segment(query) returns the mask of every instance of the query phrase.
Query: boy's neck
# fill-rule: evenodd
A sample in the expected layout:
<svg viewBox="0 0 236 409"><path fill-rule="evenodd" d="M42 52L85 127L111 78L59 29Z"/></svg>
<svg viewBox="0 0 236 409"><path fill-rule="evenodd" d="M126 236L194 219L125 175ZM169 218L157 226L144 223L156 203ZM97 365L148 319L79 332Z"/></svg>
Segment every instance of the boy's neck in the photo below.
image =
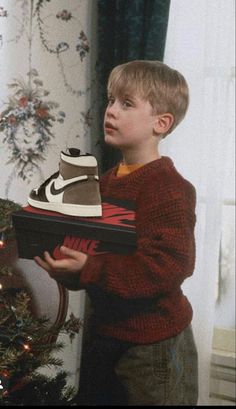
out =
<svg viewBox="0 0 236 409"><path fill-rule="evenodd" d="M158 151L149 153L143 152L140 155L140 152L136 152L138 153L131 151L133 152L123 152L123 163L126 165L142 164L143 165L153 161L161 158L161 156Z"/></svg>

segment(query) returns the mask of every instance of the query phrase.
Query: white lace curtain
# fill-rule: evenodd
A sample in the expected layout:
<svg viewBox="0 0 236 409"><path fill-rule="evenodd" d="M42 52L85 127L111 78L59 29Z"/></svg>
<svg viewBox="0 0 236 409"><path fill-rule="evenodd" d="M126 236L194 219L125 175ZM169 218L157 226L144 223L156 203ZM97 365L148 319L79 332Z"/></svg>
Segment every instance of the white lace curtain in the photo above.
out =
<svg viewBox="0 0 236 409"><path fill-rule="evenodd" d="M234 29L235 5L234 0L172 0L170 10L165 57L164 61L184 74L190 87L190 107L186 117L176 130L163 141L161 149L162 153L172 157L176 166L183 175L193 183L197 191L197 214L196 239L197 255L194 276L185 282L183 289L190 299L194 310L193 327L199 355L199 405L209 405L209 377L215 309L215 299L218 268L221 228L222 202L224 198L234 199L233 193L234 189L232 169L234 150L234 109L232 102L234 67Z"/></svg>

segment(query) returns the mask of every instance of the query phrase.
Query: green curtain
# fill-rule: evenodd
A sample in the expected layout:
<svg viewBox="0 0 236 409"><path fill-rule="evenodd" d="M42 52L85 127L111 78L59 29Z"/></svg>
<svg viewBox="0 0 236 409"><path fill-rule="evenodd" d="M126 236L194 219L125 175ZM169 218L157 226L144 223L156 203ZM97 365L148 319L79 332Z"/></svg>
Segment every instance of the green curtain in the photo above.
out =
<svg viewBox="0 0 236 409"><path fill-rule="evenodd" d="M112 68L117 65L125 62L138 59L149 60L163 60L167 28L170 4L170 0L98 0L98 49L97 72L98 86L99 132L99 142L101 149L101 168L103 172L115 165L121 158L119 152L104 144L103 131L103 120L107 99L106 87L109 74Z"/></svg>

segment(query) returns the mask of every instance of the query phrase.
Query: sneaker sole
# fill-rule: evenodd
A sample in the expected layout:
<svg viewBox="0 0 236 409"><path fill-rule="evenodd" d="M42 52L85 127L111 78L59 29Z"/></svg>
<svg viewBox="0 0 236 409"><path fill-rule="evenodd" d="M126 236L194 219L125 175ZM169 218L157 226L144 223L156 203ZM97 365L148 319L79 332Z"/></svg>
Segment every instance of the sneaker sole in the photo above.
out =
<svg viewBox="0 0 236 409"><path fill-rule="evenodd" d="M68 216L89 217L97 217L102 216L102 206L100 205L78 205L61 203L39 202L34 200L30 198L28 198L28 203L32 206L41 209L56 212L63 214L70 215Z"/></svg>

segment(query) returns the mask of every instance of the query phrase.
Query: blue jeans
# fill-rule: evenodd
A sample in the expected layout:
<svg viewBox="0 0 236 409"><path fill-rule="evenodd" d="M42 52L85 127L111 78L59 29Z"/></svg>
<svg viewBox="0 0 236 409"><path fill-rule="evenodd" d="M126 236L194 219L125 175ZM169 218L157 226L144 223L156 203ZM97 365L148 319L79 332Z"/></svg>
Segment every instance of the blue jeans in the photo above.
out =
<svg viewBox="0 0 236 409"><path fill-rule="evenodd" d="M80 384L78 396L78 403L82 405L137 406L147 405L152 406L169 406L173 405L186 406L193 406L197 404L198 392L198 372L197 353L191 327L190 326L176 336L157 343L145 345L135 345L117 340L100 337L92 338L87 346L85 345L82 356L82 364L80 378Z"/></svg>

